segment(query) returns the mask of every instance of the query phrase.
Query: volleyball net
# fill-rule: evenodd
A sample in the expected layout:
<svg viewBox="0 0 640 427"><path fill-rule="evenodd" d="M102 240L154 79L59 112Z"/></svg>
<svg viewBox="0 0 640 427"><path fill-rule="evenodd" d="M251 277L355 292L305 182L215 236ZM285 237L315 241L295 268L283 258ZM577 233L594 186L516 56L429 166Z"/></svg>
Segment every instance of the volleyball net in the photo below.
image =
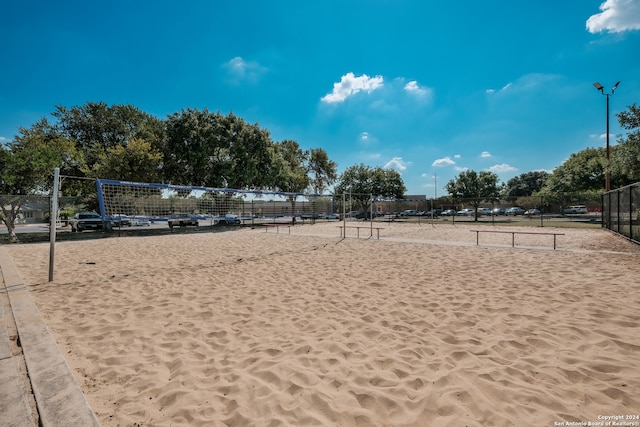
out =
<svg viewBox="0 0 640 427"><path fill-rule="evenodd" d="M242 221L267 222L305 220L313 220L326 217L334 213L334 195L296 193L189 186L99 179L96 181L99 207L102 215L105 219L123 216L131 217L140 216L155 221L166 220L177 215L187 215L194 219L216 222L232 216Z"/></svg>

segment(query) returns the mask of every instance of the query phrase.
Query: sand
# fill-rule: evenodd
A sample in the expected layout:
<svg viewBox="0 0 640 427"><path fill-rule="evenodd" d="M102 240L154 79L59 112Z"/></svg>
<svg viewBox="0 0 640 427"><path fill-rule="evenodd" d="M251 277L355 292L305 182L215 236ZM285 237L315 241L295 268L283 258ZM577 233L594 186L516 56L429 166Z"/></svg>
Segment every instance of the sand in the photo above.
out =
<svg viewBox="0 0 640 427"><path fill-rule="evenodd" d="M102 426L113 426L550 426L573 422L606 422L602 417L640 415L640 248L604 230L504 228L508 230L559 232L557 251L552 250L552 236L517 236L515 249L508 234L481 234L481 247L468 226L384 224L380 239L339 239L336 223L279 230L254 230L147 237L128 237L57 243L55 281L47 282L49 244L7 246L9 251Z"/></svg>

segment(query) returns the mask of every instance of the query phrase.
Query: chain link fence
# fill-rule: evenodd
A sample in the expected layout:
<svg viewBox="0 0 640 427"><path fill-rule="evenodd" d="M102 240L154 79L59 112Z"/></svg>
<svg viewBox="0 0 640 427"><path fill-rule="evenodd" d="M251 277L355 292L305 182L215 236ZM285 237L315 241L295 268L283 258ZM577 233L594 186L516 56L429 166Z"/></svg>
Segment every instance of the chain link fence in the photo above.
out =
<svg viewBox="0 0 640 427"><path fill-rule="evenodd" d="M635 183L603 194L602 199L603 210L602 215L603 227L624 236L633 241L640 244L640 183Z"/></svg>
<svg viewBox="0 0 640 427"><path fill-rule="evenodd" d="M601 195L597 193L586 194L566 193L552 196L536 196L520 197L514 200L485 200L480 202L476 199L455 198L444 196L435 199L424 196L416 196L402 199L377 197L370 195L336 195L336 209L341 215L343 210L348 218L368 219L372 217L374 221L398 221L409 222L437 218L444 221L467 221L494 222L515 219L537 221L543 226L543 220L582 222L599 222L601 218Z"/></svg>

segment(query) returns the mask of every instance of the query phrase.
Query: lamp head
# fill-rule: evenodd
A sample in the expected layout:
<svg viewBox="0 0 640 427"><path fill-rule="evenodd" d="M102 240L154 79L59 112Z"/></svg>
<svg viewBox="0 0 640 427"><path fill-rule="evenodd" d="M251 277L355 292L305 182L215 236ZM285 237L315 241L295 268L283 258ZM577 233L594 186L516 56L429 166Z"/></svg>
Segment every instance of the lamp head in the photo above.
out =
<svg viewBox="0 0 640 427"><path fill-rule="evenodd" d="M614 86L612 88L612 95L613 93L616 89L620 83L620 81L616 82Z"/></svg>
<svg viewBox="0 0 640 427"><path fill-rule="evenodd" d="M593 85L597 90L603 91L604 87L598 82L594 82Z"/></svg>

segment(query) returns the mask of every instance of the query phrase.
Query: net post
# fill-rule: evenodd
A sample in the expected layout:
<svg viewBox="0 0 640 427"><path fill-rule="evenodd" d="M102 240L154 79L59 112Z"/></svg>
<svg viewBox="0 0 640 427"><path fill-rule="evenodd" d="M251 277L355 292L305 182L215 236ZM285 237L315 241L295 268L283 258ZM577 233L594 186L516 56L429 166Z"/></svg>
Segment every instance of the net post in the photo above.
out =
<svg viewBox="0 0 640 427"><path fill-rule="evenodd" d="M54 270L55 248L56 232L58 213L58 203L59 181L60 169L55 167L54 172L53 193L51 199L50 228L50 243L49 266L48 282L54 281Z"/></svg>
<svg viewBox="0 0 640 427"><path fill-rule="evenodd" d="M98 200L100 211L102 218L103 222L104 221L106 220L105 216L106 214L104 198L103 190L102 185L102 180L98 179L96 179L96 183Z"/></svg>

